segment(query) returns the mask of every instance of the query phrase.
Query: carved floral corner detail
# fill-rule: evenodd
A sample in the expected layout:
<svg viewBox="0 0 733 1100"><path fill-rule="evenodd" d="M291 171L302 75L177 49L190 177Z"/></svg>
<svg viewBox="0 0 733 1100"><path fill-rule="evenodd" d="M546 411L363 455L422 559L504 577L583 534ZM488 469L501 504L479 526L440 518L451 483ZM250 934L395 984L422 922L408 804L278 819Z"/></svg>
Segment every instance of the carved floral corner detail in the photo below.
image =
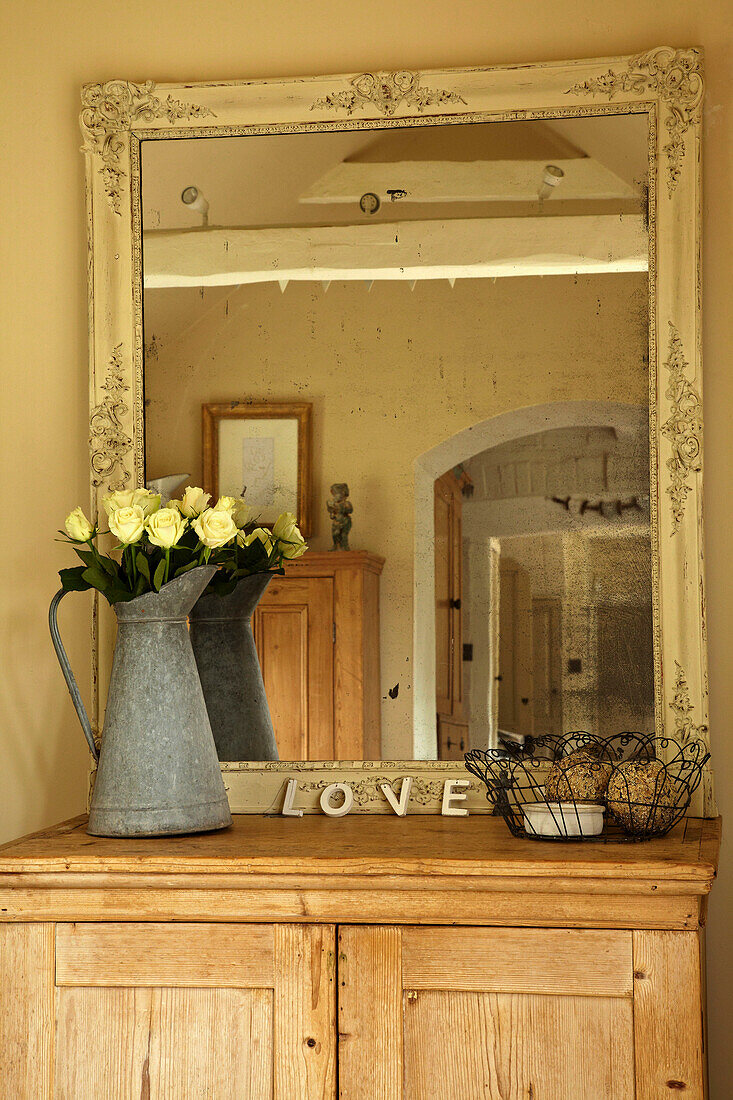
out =
<svg viewBox="0 0 733 1100"><path fill-rule="evenodd" d="M421 86L421 73L406 71L363 73L350 80L350 87L344 90L335 90L318 99L312 104L311 109L343 111L350 115L358 108L374 107L385 116L392 116L401 105L413 107L419 112L430 106L466 103L462 96L447 89L433 89Z"/></svg>
<svg viewBox="0 0 733 1100"><path fill-rule="evenodd" d="M685 153L685 135L689 127L700 121L700 108L704 89L699 52L693 49L676 50L666 46L630 58L626 70L619 72L610 69L599 77L576 84L568 90L568 94L605 95L611 100L618 93L627 92L642 96L646 90L656 93L666 105L668 113L664 121L669 139L663 150L667 158L667 180L669 196L673 194L680 175Z"/></svg>
<svg viewBox="0 0 733 1100"><path fill-rule="evenodd" d="M674 694L669 705L675 716L675 735L682 747L696 740L701 740L707 744L708 725L703 724L697 725L694 720L694 706L690 699L689 687L685 671L679 662L675 660L675 673Z"/></svg>
<svg viewBox="0 0 733 1100"><path fill-rule="evenodd" d="M124 456L132 450L132 440L123 429L123 419L129 412L129 407L122 395L131 388L125 380L120 343L114 350L110 360L107 375L100 388L106 392L101 402L93 408L90 418L90 459L92 474L92 484L96 489L105 484L112 490L123 489L131 479L131 472L125 467Z"/></svg>
<svg viewBox="0 0 733 1100"><path fill-rule="evenodd" d="M213 116L213 112L205 106L184 103L168 95L164 101L153 94L156 86L151 80L141 85L118 79L104 83L92 84L83 87L80 122L84 138L83 151L99 155L105 193L112 210L119 215L121 211L121 180L126 175L121 165L121 156L125 149L125 142L121 135L132 128L136 122L166 119L171 125L177 120Z"/></svg>
<svg viewBox="0 0 733 1100"><path fill-rule="evenodd" d="M688 364L685 358L679 333L675 326L669 322L670 338L668 357L664 364L669 372L669 382L665 394L670 403L670 415L661 427L661 433L671 442L672 454L666 463L671 475L671 483L667 490L672 502L672 534L676 533L683 519L686 500L691 488L687 480L690 474L700 472L702 467L702 406L699 392L686 376Z"/></svg>

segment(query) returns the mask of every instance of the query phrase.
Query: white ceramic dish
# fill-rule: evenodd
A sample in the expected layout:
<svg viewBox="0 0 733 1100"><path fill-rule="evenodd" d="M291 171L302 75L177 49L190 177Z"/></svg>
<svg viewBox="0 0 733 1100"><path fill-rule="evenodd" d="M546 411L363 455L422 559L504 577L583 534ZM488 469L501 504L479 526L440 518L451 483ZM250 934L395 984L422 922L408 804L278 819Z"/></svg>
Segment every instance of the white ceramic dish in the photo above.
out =
<svg viewBox="0 0 733 1100"><path fill-rule="evenodd" d="M523 806L524 825L526 832L530 835L551 837L596 836L602 833L605 807L597 804L583 803L555 803L539 802Z"/></svg>

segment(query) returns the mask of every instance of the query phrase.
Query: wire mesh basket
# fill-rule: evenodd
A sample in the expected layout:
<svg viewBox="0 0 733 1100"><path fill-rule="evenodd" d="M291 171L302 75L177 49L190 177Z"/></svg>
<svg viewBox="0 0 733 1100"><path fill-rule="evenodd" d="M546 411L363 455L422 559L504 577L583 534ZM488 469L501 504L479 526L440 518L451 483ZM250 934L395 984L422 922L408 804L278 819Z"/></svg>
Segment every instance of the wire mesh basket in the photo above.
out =
<svg viewBox="0 0 733 1100"><path fill-rule="evenodd" d="M673 739L628 732L606 738L579 732L560 736L550 735L530 739L526 746L484 750L474 749L465 754L466 768L484 783L495 814L503 817L511 833L518 837L553 840L602 839L646 839L665 835L684 816L710 755L704 742L696 740L681 744Z"/></svg>

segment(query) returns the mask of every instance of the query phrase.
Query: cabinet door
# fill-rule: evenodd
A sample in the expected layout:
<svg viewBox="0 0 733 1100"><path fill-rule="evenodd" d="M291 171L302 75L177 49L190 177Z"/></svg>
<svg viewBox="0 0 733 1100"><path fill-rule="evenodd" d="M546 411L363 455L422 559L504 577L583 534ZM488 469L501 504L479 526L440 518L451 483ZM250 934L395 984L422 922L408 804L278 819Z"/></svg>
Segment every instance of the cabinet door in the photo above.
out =
<svg viewBox="0 0 733 1100"><path fill-rule="evenodd" d="M436 710L438 715L460 723L463 718L462 624L462 498L459 484L450 472L435 481L434 490L435 603L436 607Z"/></svg>
<svg viewBox="0 0 733 1100"><path fill-rule="evenodd" d="M533 598L531 602L532 610L532 680L533 702L533 732L536 737L545 734L563 734L562 709L562 645L561 600L552 598Z"/></svg>
<svg viewBox="0 0 733 1100"><path fill-rule="evenodd" d="M436 713L450 716L452 711L453 646L451 601L452 593L452 523L451 519L452 495L440 479L435 482L434 501L435 588L436 622Z"/></svg>
<svg viewBox="0 0 733 1100"><path fill-rule="evenodd" d="M325 760L334 758L334 609L333 580L329 578L302 578L274 578L255 612L254 633L279 753L281 760Z"/></svg>
<svg viewBox="0 0 733 1100"><path fill-rule="evenodd" d="M587 931L472 928L348 927L339 930L339 1075L341 1100L454 1100L461 1098L500 1100L629 1100L635 1096L632 932L620 931Z"/></svg>
<svg viewBox="0 0 733 1100"><path fill-rule="evenodd" d="M501 558L500 563L499 661L500 675L498 701L499 729L527 736L533 734L532 629L532 600L529 574L512 558Z"/></svg>
<svg viewBox="0 0 733 1100"><path fill-rule="evenodd" d="M56 927L54 1097L60 1100L119 1100L142 1096L148 1100L272 1100L331 1098L336 1096L334 927L293 925L151 924L61 924Z"/></svg>

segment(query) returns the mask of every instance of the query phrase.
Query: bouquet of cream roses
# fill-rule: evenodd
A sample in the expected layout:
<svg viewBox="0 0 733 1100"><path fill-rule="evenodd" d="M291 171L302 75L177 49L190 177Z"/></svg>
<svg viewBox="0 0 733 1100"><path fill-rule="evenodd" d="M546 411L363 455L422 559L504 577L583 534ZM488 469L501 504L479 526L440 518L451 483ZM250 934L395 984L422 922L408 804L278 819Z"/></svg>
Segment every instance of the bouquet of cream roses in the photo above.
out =
<svg viewBox="0 0 733 1100"><path fill-rule="evenodd" d="M302 556L307 547L292 513L283 513L270 531L250 523L250 508L242 498L222 497L212 506L210 496L197 487L187 487L180 500L171 500L161 507L161 497L146 489L122 490L106 494L102 501L111 534L119 541L113 552L119 553L119 558L101 554L96 545L99 529L88 520L79 506L65 520L65 534L83 565L59 571L62 585L67 592L97 588L111 604L131 600L146 592L160 590L167 582L200 565L211 564L219 567L208 588L223 595L233 590L241 577L259 572L283 572L282 561Z"/></svg>

